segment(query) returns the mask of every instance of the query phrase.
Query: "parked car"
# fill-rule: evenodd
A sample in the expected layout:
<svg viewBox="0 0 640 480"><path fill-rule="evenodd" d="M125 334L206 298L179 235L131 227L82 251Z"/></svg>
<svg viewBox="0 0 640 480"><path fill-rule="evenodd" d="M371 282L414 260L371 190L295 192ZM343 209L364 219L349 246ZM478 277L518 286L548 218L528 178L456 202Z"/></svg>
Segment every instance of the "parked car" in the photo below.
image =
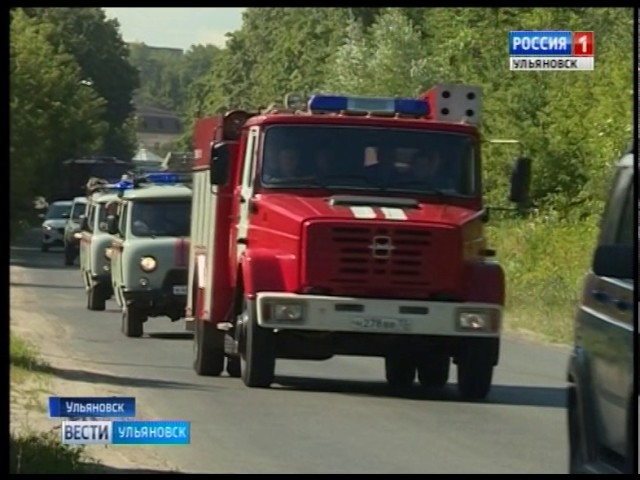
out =
<svg viewBox="0 0 640 480"><path fill-rule="evenodd" d="M634 265L637 260L635 246L637 203L634 191L634 175L635 169L634 148L630 148L617 164L605 210L602 215L600 230L590 269L584 280L582 299L576 314L574 344L568 367L568 426L570 450L569 473L608 473L633 474L635 459L635 405L634 380L635 376L634 343L638 332L635 328Z"/></svg>
<svg viewBox="0 0 640 480"><path fill-rule="evenodd" d="M43 220L41 228L41 251L48 252L51 247L60 247L64 246L64 232L66 223L71 211L72 200L66 201L57 201L50 204L46 214L39 215Z"/></svg>

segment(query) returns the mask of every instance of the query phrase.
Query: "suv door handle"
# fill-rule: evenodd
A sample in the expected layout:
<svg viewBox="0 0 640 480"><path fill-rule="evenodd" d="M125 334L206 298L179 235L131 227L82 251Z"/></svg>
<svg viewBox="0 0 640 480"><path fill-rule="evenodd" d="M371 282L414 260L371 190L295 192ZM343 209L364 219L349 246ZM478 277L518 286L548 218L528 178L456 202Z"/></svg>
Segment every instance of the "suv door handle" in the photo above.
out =
<svg viewBox="0 0 640 480"><path fill-rule="evenodd" d="M595 300L600 303L609 303L610 299L609 295L607 293L597 290L592 290L591 293L591 297Z"/></svg>
<svg viewBox="0 0 640 480"><path fill-rule="evenodd" d="M615 300L615 305L618 310L622 312L626 312L630 310L632 305L628 302L624 300Z"/></svg>

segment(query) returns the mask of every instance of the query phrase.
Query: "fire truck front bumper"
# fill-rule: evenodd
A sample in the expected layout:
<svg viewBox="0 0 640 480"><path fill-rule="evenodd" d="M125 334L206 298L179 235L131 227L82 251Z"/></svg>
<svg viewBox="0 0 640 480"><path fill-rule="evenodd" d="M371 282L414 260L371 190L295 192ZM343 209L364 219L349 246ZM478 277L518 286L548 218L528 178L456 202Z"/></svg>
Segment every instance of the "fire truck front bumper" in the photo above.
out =
<svg viewBox="0 0 640 480"><path fill-rule="evenodd" d="M277 292L261 292L256 295L256 305L257 323L262 327L277 330L299 330L329 332L372 333L406 335L428 335L490 337L500 337L503 309L501 305L478 303L422 301L390 299L382 299L305 295Z"/></svg>

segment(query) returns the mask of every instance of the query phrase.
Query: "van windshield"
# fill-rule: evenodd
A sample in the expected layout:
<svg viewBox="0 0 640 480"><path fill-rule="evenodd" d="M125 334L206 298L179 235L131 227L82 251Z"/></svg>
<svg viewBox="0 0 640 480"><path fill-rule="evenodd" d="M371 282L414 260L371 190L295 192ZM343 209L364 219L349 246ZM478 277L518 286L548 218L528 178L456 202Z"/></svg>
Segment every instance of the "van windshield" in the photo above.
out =
<svg viewBox="0 0 640 480"><path fill-rule="evenodd" d="M131 219L132 231L133 235L143 237L170 236L180 237L181 236L189 236L191 208L191 202L183 200L156 200L152 201L136 201L132 202Z"/></svg>

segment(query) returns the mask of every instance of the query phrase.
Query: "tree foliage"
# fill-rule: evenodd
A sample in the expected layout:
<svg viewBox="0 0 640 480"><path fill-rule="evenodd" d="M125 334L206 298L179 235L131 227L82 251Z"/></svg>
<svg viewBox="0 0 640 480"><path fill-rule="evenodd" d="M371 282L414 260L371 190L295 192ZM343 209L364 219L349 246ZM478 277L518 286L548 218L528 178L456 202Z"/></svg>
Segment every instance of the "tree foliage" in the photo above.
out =
<svg viewBox="0 0 640 480"><path fill-rule="evenodd" d="M60 161L69 157L99 151L109 127L103 119L107 104L92 87L78 88L79 83L83 77L82 69L72 55L54 46L50 41L57 27L53 24L38 18L29 18L22 10L12 11L10 31L10 127L11 201L17 206L23 205L30 200L32 195L47 193Z"/></svg>
<svg viewBox="0 0 640 480"><path fill-rule="evenodd" d="M127 159L132 157L136 145L131 143L130 118L133 112L132 96L139 83L138 73L128 60L129 53L127 45L121 38L118 21L107 19L102 8L96 7L54 7L24 8L25 13L31 17L48 23L53 26L48 39L55 49L66 52L73 56L80 68L82 80L90 81L98 94L107 101L103 118L109 127L104 139L103 153Z"/></svg>
<svg viewBox="0 0 640 480"><path fill-rule="evenodd" d="M187 114L191 119L233 107L255 108L281 98L290 91L325 91L378 95L415 95L440 82L481 85L484 94L482 132L485 138L513 138L523 142L525 154L535 160L533 194L536 204L563 217L574 216L581 218L599 210L612 162L632 137L633 75L633 9L618 8L249 8L244 15L242 28L229 35L229 41L209 72L193 83L190 89ZM541 30L546 29L596 31L596 66L594 72L509 72L507 52L507 33L512 30ZM483 155L486 193L490 203L504 203L511 159L519 152L509 147L486 144Z"/></svg>

